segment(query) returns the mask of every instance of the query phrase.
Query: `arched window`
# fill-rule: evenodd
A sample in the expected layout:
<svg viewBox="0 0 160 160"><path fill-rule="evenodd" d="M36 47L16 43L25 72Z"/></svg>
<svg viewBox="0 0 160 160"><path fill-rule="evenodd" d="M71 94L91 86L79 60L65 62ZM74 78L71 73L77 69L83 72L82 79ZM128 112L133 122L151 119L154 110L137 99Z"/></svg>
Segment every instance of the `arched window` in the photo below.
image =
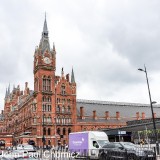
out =
<svg viewBox="0 0 160 160"><path fill-rule="evenodd" d="M48 128L48 135L51 135L51 130L52 129Z"/></svg>
<svg viewBox="0 0 160 160"><path fill-rule="evenodd" d="M71 113L71 109L69 105L68 108L68 113Z"/></svg>
<svg viewBox="0 0 160 160"><path fill-rule="evenodd" d="M71 128L68 128L68 136L69 134L70 132L71 134Z"/></svg>
<svg viewBox="0 0 160 160"><path fill-rule="evenodd" d="M66 112L65 111L65 107L63 105L62 109L62 113Z"/></svg>
<svg viewBox="0 0 160 160"><path fill-rule="evenodd" d="M61 132L59 127L57 130L57 134L59 134L60 136Z"/></svg>
<svg viewBox="0 0 160 160"><path fill-rule="evenodd" d="M51 102L51 97L48 97L48 102Z"/></svg>
<svg viewBox="0 0 160 160"><path fill-rule="evenodd" d="M48 105L48 110L50 113L51 109L51 105Z"/></svg>
<svg viewBox="0 0 160 160"><path fill-rule="evenodd" d="M65 124L65 116L63 116L62 119L62 124Z"/></svg>
<svg viewBox="0 0 160 160"><path fill-rule="evenodd" d="M44 95L42 99L43 99L43 102L46 102L46 97Z"/></svg>
<svg viewBox="0 0 160 160"><path fill-rule="evenodd" d="M66 130L67 129L63 128L63 135L66 135Z"/></svg>
<svg viewBox="0 0 160 160"><path fill-rule="evenodd" d="M47 119L45 115L43 115L42 119L43 117L43 121L41 122L45 122L43 123L47 122Z"/></svg>
<svg viewBox="0 0 160 160"><path fill-rule="evenodd" d="M68 117L65 117L65 123L68 124Z"/></svg>
<svg viewBox="0 0 160 160"><path fill-rule="evenodd" d="M51 91L51 80L50 76L46 77L45 75L43 78L43 91Z"/></svg>
<svg viewBox="0 0 160 160"><path fill-rule="evenodd" d="M61 87L61 94L64 95L65 95L65 84L62 84Z"/></svg>
<svg viewBox="0 0 160 160"><path fill-rule="evenodd" d="M35 116L33 119L33 123L36 123L36 119L37 120Z"/></svg>
<svg viewBox="0 0 160 160"><path fill-rule="evenodd" d="M34 90L37 91L38 91L38 80L39 79L35 78L34 85Z"/></svg>
<svg viewBox="0 0 160 160"><path fill-rule="evenodd" d="M58 105L56 109L56 112L59 113L60 113L60 106Z"/></svg>
<svg viewBox="0 0 160 160"><path fill-rule="evenodd" d="M49 124L51 121L51 116L49 115L48 120Z"/></svg>
<svg viewBox="0 0 160 160"><path fill-rule="evenodd" d="M43 128L43 134L46 135L46 128Z"/></svg>
<svg viewBox="0 0 160 160"><path fill-rule="evenodd" d="M68 121L69 125L71 122L71 118L69 116Z"/></svg>
<svg viewBox="0 0 160 160"><path fill-rule="evenodd" d="M59 115L56 120L56 123L59 124L61 123L61 120Z"/></svg>

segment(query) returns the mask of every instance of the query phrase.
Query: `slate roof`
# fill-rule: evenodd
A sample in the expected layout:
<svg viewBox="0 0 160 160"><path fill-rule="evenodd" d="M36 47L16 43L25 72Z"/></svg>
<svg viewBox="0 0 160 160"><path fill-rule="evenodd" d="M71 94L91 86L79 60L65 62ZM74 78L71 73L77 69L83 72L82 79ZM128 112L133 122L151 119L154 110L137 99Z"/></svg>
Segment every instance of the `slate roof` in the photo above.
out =
<svg viewBox="0 0 160 160"><path fill-rule="evenodd" d="M136 112L138 112L140 113L140 117L142 112L145 112L146 118L149 117L147 118L151 117L151 108L149 104L132 103L120 102L102 101L89 100L77 99L77 111L78 117L80 114L80 107L83 106L84 108L84 112L85 116L91 116L93 115L93 111L96 110L96 113L98 117L105 117L105 112L108 111L109 111L109 113L110 117L114 117L116 116L116 112L119 111L120 113L120 117L126 118L127 119L132 117L136 117ZM158 117L160 117L160 105L153 105L154 107L154 109L153 109L157 116Z"/></svg>

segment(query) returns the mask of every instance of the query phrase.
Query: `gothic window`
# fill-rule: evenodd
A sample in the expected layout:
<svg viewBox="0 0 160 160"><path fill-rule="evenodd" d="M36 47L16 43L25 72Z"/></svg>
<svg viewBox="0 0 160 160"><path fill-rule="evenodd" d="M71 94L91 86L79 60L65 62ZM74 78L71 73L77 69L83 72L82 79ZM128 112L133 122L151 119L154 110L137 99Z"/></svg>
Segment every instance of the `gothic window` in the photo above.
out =
<svg viewBox="0 0 160 160"><path fill-rule="evenodd" d="M51 97L48 97L48 102L51 102Z"/></svg>
<svg viewBox="0 0 160 160"><path fill-rule="evenodd" d="M71 123L71 119L72 118L68 117L68 123Z"/></svg>
<svg viewBox="0 0 160 160"><path fill-rule="evenodd" d="M43 121L41 122L45 122L43 123L47 122L47 119L45 115L43 115Z"/></svg>
<svg viewBox="0 0 160 160"><path fill-rule="evenodd" d="M33 118L33 123L36 123L36 117Z"/></svg>
<svg viewBox="0 0 160 160"><path fill-rule="evenodd" d="M51 130L52 129L48 128L48 135L51 135Z"/></svg>
<svg viewBox="0 0 160 160"><path fill-rule="evenodd" d="M47 97L43 96L43 102L46 102L46 98Z"/></svg>
<svg viewBox="0 0 160 160"><path fill-rule="evenodd" d="M61 89L61 94L64 95L65 95L65 84L62 84Z"/></svg>
<svg viewBox="0 0 160 160"><path fill-rule="evenodd" d="M43 104L42 107L42 111L46 111L46 104Z"/></svg>
<svg viewBox="0 0 160 160"><path fill-rule="evenodd" d="M70 99L67 99L68 104L70 104Z"/></svg>
<svg viewBox="0 0 160 160"><path fill-rule="evenodd" d="M44 101L42 102L51 102L51 98L52 97L48 96L49 97L43 96L42 100Z"/></svg>
<svg viewBox="0 0 160 160"><path fill-rule="evenodd" d="M62 113L66 112L65 111L65 107L63 105L62 109Z"/></svg>
<svg viewBox="0 0 160 160"><path fill-rule="evenodd" d="M69 105L68 108L68 113L71 113L71 109Z"/></svg>
<svg viewBox="0 0 160 160"><path fill-rule="evenodd" d="M58 105L56 109L56 112L60 113L60 106Z"/></svg>
<svg viewBox="0 0 160 160"><path fill-rule="evenodd" d="M61 135L59 134L62 134L60 132L60 128L57 129L57 134Z"/></svg>
<svg viewBox="0 0 160 160"><path fill-rule="evenodd" d="M68 119L69 118L65 117L65 123L68 124Z"/></svg>
<svg viewBox="0 0 160 160"><path fill-rule="evenodd" d="M39 79L35 78L34 85L34 90L37 91L38 91L38 80Z"/></svg>
<svg viewBox="0 0 160 160"><path fill-rule="evenodd" d="M43 91L51 91L51 80L50 76L46 77L45 75L43 78Z"/></svg>
<svg viewBox="0 0 160 160"><path fill-rule="evenodd" d="M50 123L51 121L51 117L50 114L47 121Z"/></svg>
<svg viewBox="0 0 160 160"><path fill-rule="evenodd" d="M68 128L68 136L69 134L70 132L71 134L71 128Z"/></svg>
<svg viewBox="0 0 160 160"><path fill-rule="evenodd" d="M63 116L62 119L62 124L65 124L65 116Z"/></svg>
<svg viewBox="0 0 160 160"><path fill-rule="evenodd" d="M60 124L61 122L60 116L58 116L56 120L57 124Z"/></svg>
<svg viewBox="0 0 160 160"><path fill-rule="evenodd" d="M51 109L51 105L48 105L48 110L50 113Z"/></svg>
<svg viewBox="0 0 160 160"><path fill-rule="evenodd" d="M35 103L32 105L32 109L34 113L36 110L36 105Z"/></svg>
<svg viewBox="0 0 160 160"><path fill-rule="evenodd" d="M43 134L46 135L46 128L43 128Z"/></svg>
<svg viewBox="0 0 160 160"><path fill-rule="evenodd" d="M66 135L66 130L67 129L63 128L63 135Z"/></svg>

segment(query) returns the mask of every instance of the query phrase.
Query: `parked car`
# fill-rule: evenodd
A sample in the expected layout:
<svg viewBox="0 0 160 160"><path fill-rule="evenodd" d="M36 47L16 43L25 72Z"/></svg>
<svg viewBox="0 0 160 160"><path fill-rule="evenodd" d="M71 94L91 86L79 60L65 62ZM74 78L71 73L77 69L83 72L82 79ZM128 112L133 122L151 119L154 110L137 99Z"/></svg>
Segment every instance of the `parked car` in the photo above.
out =
<svg viewBox="0 0 160 160"><path fill-rule="evenodd" d="M155 154L151 149L141 148L138 147L134 144L130 142L112 142L114 143L109 143L103 146L101 150L100 148L99 155L99 159L102 160L119 159L121 159L126 160L124 159L131 160L142 160L140 159L147 160L154 160L156 159L156 155Z"/></svg>

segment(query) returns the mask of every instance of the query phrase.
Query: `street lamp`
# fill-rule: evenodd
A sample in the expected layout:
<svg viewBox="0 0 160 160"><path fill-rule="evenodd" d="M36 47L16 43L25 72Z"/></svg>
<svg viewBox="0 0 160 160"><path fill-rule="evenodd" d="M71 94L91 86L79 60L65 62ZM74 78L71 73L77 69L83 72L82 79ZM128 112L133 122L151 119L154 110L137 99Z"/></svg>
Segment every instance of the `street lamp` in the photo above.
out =
<svg viewBox="0 0 160 160"><path fill-rule="evenodd" d="M156 129L155 119L153 109L153 104L157 103L154 101L152 101L151 96L149 84L147 72L146 67L144 64L144 69L139 68L138 70L141 71L145 72L147 84L149 96L150 102L151 112L152 114L153 126L155 137L155 141L158 154L159 153L159 149L158 140Z"/></svg>

